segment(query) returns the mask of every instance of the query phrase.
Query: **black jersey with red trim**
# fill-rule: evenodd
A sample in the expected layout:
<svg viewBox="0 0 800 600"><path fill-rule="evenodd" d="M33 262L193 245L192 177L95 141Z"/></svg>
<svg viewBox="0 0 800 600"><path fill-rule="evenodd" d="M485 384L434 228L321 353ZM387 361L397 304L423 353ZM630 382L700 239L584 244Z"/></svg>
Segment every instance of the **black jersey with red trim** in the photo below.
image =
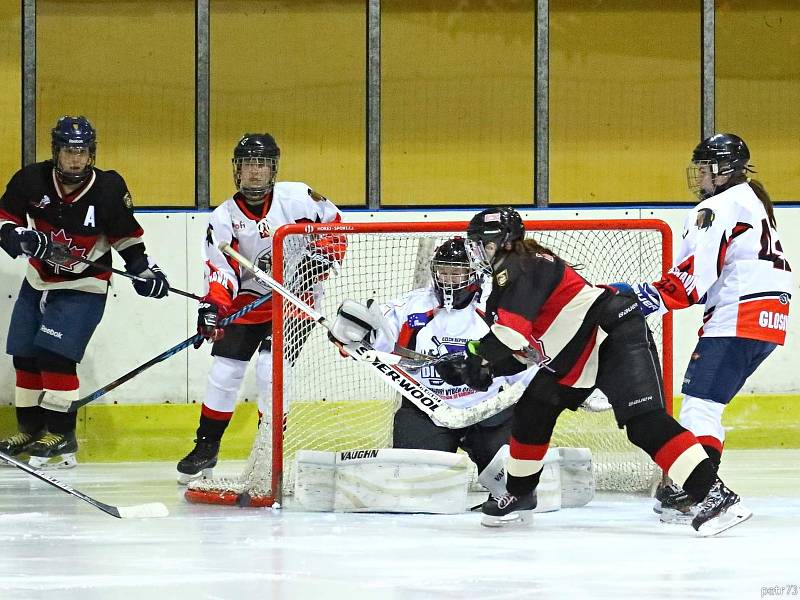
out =
<svg viewBox="0 0 800 600"><path fill-rule="evenodd" d="M128 265L146 255L142 228L134 216L131 195L123 178L116 171L105 171L95 168L85 183L68 195L56 178L52 161L48 160L23 167L13 176L0 200L0 226L9 223L25 227L32 227L49 235L54 242L67 246L72 254L111 267L111 247L115 248ZM72 289L96 293L106 293L110 273L76 261L66 261L62 264L30 258L26 278L33 287L40 290L55 289Z"/></svg>
<svg viewBox="0 0 800 600"><path fill-rule="evenodd" d="M555 373L563 385L585 388L593 387L597 372L599 347L606 334L601 327L603 300L614 295L611 291L593 286L560 258L549 254L539 253L519 254L510 252L494 270L492 291L487 303L487 316L490 323L511 328L525 337L530 346L526 354L538 364ZM482 340L482 347L499 349L494 332ZM491 363L496 358L484 355ZM497 356L498 361L505 357ZM493 344L488 338L494 338Z"/></svg>

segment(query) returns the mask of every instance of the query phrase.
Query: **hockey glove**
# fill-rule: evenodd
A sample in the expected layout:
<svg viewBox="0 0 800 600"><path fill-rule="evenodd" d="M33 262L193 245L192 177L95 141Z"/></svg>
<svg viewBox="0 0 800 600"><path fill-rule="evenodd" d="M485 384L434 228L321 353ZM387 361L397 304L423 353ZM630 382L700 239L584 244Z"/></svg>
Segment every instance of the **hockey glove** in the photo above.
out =
<svg viewBox="0 0 800 600"><path fill-rule="evenodd" d="M476 351L477 342L468 342L464 352L452 353L444 356L444 360L437 362L434 367L441 378L450 385L455 386L466 385L475 390L484 391L489 389L493 378L491 365L482 358Z"/></svg>
<svg viewBox="0 0 800 600"><path fill-rule="evenodd" d="M371 337L373 333L384 327L383 317L375 301L371 298L365 305L353 300L346 300L342 303L337 311L337 315L328 334L330 342L345 345L361 342Z"/></svg>
<svg viewBox="0 0 800 600"><path fill-rule="evenodd" d="M223 328L219 327L219 321L221 314L224 310L218 305L205 299L198 306L197 332L204 338L194 343L194 348L199 348L205 339L212 343L222 339L225 333Z"/></svg>
<svg viewBox="0 0 800 600"><path fill-rule="evenodd" d="M301 294L309 291L317 283L327 279L331 270L337 273L338 263L323 253L312 253L303 257L291 282L287 287L297 294Z"/></svg>
<svg viewBox="0 0 800 600"><path fill-rule="evenodd" d="M657 290L651 285L647 283L643 283L631 285L624 282L616 282L616 283L607 284L622 294L635 296L638 306L643 315L647 316L653 313L658 312L661 307L661 299Z"/></svg>
<svg viewBox="0 0 800 600"><path fill-rule="evenodd" d="M127 271L143 279L138 280L136 279L132 280L133 287L138 294L145 297L150 297L159 299L165 297L169 291L169 284L166 276L156 263L144 256L140 260L126 266Z"/></svg>
<svg viewBox="0 0 800 600"><path fill-rule="evenodd" d="M12 258L16 258L22 254L26 254L34 258L45 260L51 256L53 249L52 241L49 235L38 230L21 227L16 227L11 224L5 224L0 230L0 245Z"/></svg>

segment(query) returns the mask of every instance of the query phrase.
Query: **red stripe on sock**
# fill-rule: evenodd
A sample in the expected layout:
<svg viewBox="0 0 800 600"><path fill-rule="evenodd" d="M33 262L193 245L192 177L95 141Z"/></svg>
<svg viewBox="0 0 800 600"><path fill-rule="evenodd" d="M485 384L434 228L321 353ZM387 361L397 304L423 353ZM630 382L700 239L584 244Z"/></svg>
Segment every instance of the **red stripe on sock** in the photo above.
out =
<svg viewBox="0 0 800 600"><path fill-rule="evenodd" d="M223 421L230 421L234 412L227 412L217 411L208 407L207 405L203 404L201 410L201 414L206 417L214 420Z"/></svg>
<svg viewBox="0 0 800 600"><path fill-rule="evenodd" d="M79 380L76 374L68 374L43 371L42 374L42 380L43 388L56 391L68 391L77 390L79 387Z"/></svg>
<svg viewBox="0 0 800 600"><path fill-rule="evenodd" d="M549 445L549 441L544 444L540 444L536 445L532 444L523 444L511 436L510 445L510 453L511 457L521 460L542 460L547 452Z"/></svg>
<svg viewBox="0 0 800 600"><path fill-rule="evenodd" d="M699 442L690 431L684 431L671 439L660 448L655 454L654 461L667 473L679 456L689 448Z"/></svg>
<svg viewBox="0 0 800 600"><path fill-rule="evenodd" d="M22 370L16 370L16 386L20 388L35 390L41 390L43 387L41 374L37 372L36 373Z"/></svg>
<svg viewBox="0 0 800 600"><path fill-rule="evenodd" d="M699 436L697 438L701 445L706 446L713 448L722 453L723 447L723 442L716 438L712 436Z"/></svg>

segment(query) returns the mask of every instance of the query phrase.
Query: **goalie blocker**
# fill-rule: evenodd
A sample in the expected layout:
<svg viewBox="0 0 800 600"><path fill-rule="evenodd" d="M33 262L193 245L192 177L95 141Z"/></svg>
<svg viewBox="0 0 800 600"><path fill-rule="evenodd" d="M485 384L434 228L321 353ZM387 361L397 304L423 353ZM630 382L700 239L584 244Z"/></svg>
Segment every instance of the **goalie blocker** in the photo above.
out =
<svg viewBox="0 0 800 600"><path fill-rule="evenodd" d="M371 512L457 514L467 511L471 464L468 455L429 450L403 449L364 449L335 452L298 451L296 455L296 476L293 509L323 512ZM594 497L594 480L592 476L591 455L589 449L553 448L547 454L541 480L537 489L538 503L535 512L550 512L565 507L583 506ZM508 446L503 446L478 479L494 496L505 493L505 461L508 455Z"/></svg>

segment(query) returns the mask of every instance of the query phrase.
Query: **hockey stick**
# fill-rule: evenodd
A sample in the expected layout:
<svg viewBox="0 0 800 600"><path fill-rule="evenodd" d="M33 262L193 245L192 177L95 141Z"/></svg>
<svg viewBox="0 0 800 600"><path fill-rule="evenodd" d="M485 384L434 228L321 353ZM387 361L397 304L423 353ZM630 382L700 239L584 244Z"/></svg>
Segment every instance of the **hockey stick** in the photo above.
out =
<svg viewBox="0 0 800 600"><path fill-rule="evenodd" d="M120 275L133 280L142 282L147 280L147 278L141 277L88 259L74 255L64 246L60 244L54 244L53 254L52 258L57 262L68 260L74 260L100 270ZM199 301L201 301L203 297L169 286L169 292Z"/></svg>
<svg viewBox="0 0 800 600"><path fill-rule="evenodd" d="M528 384L523 379L498 393L494 398L469 408L456 408L451 406L442 398L418 382L398 365L391 365L381 360L382 353L377 353L365 343L356 343L342 346L345 353L371 366L388 385L398 391L439 424L449 428L463 428L483 420L501 411L515 403L523 393ZM218 246L221 251L235 260L244 268L329 331L331 327L326 318L235 250L228 243L222 242Z"/></svg>
<svg viewBox="0 0 800 600"><path fill-rule="evenodd" d="M193 336L181 342L146 362L92 393L80 399L73 402L66 412L73 412L83 406L101 397L110 391L121 385L152 366L163 361L186 348L203 339L202 335L198 333ZM236 312L221 320L219 326L224 327L272 298L271 293L260 297L246 305Z"/></svg>
<svg viewBox="0 0 800 600"><path fill-rule="evenodd" d="M35 468L0 451L0 459L51 485L88 503L102 511L117 518L136 518L165 517L169 514L165 505L159 502L128 506L115 506L103 503L87 495L56 479L44 471Z"/></svg>

